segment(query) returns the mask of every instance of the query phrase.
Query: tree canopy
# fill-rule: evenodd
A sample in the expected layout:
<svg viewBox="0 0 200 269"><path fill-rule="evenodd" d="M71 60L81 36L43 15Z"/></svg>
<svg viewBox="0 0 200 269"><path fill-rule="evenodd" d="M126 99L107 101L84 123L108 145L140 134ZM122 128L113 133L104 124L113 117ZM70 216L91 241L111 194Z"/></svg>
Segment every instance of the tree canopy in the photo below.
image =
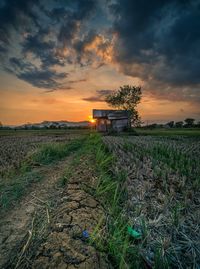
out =
<svg viewBox="0 0 200 269"><path fill-rule="evenodd" d="M187 118L184 120L186 124L186 126L190 127L194 125L194 123L195 119L191 118Z"/></svg>
<svg viewBox="0 0 200 269"><path fill-rule="evenodd" d="M184 127L183 126L183 121L179 121L175 123L175 127L180 128Z"/></svg>
<svg viewBox="0 0 200 269"><path fill-rule="evenodd" d="M129 110L131 114L131 121L133 126L139 126L141 122L141 119L138 112L136 108L139 103L140 103L142 95L142 91L140 86L137 86L126 85L122 86L117 90L110 94L106 97L106 102L113 107L119 109L125 110Z"/></svg>

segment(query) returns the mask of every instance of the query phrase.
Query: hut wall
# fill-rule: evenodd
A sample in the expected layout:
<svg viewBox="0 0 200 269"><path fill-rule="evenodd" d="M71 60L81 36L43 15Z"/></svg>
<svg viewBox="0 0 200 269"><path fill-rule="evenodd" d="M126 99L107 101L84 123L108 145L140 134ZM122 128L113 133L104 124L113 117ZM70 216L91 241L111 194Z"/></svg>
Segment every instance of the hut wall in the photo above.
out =
<svg viewBox="0 0 200 269"><path fill-rule="evenodd" d="M107 132L110 128L110 120L106 119L98 119L96 123L96 127L99 132Z"/></svg>
<svg viewBox="0 0 200 269"><path fill-rule="evenodd" d="M115 131L119 132L124 130L129 127L129 120L127 119L115 119L117 120L112 120L112 129Z"/></svg>

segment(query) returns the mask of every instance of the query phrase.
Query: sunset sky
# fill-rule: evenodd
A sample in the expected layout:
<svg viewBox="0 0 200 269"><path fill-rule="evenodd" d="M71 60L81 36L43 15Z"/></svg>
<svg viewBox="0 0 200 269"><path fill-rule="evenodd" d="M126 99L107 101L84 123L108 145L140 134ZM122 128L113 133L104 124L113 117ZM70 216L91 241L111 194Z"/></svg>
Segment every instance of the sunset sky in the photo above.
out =
<svg viewBox="0 0 200 269"><path fill-rule="evenodd" d="M171 120L183 120L188 116L200 121L200 0L153 0L149 1L137 0L0 0L0 58L1 62L0 75L0 121L4 124L14 125L29 122L39 122L45 120L61 120L76 121L87 120L93 108L109 108L103 100L107 94L125 84L136 85L142 85L143 95L142 101L138 108L143 121L156 122L165 122Z"/></svg>

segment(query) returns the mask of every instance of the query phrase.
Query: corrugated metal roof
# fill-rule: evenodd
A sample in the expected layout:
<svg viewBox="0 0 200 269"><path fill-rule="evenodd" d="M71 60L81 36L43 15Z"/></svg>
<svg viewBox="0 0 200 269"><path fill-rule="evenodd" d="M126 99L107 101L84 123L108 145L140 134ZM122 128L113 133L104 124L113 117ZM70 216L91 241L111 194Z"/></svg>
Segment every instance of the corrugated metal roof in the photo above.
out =
<svg viewBox="0 0 200 269"><path fill-rule="evenodd" d="M93 118L99 119L98 118L116 119L124 119L129 118L130 112L131 111L125 110L105 110L93 109Z"/></svg>

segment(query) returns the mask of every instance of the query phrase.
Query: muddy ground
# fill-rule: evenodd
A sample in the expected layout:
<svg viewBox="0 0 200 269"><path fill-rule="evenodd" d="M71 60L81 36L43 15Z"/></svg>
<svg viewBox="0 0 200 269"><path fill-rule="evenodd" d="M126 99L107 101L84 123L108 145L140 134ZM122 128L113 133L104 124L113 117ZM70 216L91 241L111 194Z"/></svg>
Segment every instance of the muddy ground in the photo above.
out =
<svg viewBox="0 0 200 269"><path fill-rule="evenodd" d="M73 173L64 187L59 184L61 178L65 173L67 169L73 159L73 155L58 163L43 167L35 168L43 174L44 178L41 182L36 183L32 185L27 195L22 199L20 203L4 214L0 221L0 268L65 268L69 269L76 268L103 268L110 268L105 254L101 253L93 246L89 242L91 236L100 221L104 226L105 218L105 213L101 205L92 194L95 183L95 175L92 170L87 165L86 161L82 160Z"/></svg>

